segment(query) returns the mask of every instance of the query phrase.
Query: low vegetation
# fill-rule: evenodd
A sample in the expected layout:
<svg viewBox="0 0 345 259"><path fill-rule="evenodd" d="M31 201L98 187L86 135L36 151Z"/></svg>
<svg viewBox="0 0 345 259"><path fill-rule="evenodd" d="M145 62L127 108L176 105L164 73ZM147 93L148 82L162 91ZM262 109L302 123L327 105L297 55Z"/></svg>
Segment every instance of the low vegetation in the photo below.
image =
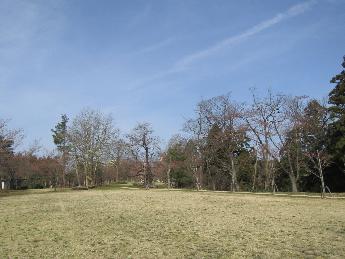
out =
<svg viewBox="0 0 345 259"><path fill-rule="evenodd" d="M258 257L268 258L287 257L291 258L342 257L345 253L345 200L340 199L295 198L269 195L237 194L218 192L170 191L163 189L149 190L137 189L126 186L113 189L96 189L84 191L49 191L45 190L23 191L31 195L20 195L0 196L1 209L0 214L0 245L1 257L7 258L40 257L53 258L71 257L88 258L173 258Z"/></svg>

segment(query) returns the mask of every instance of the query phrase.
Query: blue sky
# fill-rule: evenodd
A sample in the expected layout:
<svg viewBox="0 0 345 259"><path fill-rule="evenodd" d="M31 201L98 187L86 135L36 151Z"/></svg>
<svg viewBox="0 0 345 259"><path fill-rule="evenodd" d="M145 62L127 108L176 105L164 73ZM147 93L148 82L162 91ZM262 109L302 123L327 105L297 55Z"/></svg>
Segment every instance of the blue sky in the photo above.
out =
<svg viewBox="0 0 345 259"><path fill-rule="evenodd" d="M38 138L47 149L53 149L50 129L55 125L62 113L72 117L85 107L91 107L113 115L117 126L125 132L141 121L151 122L158 135L165 141L173 134L179 132L186 117L191 116L196 103L201 99L231 92L234 99L240 102L250 101L249 88L254 87L263 92L268 88L288 94L320 98L326 96L332 87L329 83L330 78L341 69L340 63L345 52L345 0L285 1L251 0L236 1L224 0L196 1L192 0L100 1L76 0L56 1L42 0L0 0L0 118L11 118L10 126L24 129L26 137L24 146Z"/></svg>

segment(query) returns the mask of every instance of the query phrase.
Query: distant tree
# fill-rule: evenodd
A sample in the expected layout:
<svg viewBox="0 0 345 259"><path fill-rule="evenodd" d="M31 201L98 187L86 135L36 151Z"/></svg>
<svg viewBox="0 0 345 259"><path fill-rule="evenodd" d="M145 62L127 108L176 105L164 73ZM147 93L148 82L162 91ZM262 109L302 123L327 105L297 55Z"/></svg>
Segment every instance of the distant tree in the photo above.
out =
<svg viewBox="0 0 345 259"><path fill-rule="evenodd" d="M280 148L278 143L281 142L277 133L281 132L282 120L281 115L284 96L279 95L275 95L270 91L268 91L267 95L262 98L258 98L255 92L253 90L253 103L248 109L245 118L246 121L251 133L250 136L256 147L256 154L262 162L262 166L263 168L261 176L263 183L263 187L265 191L271 190L273 193L276 189L275 179L276 177L276 162L279 161L279 152Z"/></svg>
<svg viewBox="0 0 345 259"><path fill-rule="evenodd" d="M14 183L16 172L16 165L14 157L14 149L20 144L22 139L23 139L23 135L22 130L18 129L10 129L8 126L8 120L0 119L0 178L6 179L10 181L10 188L14 188L16 183Z"/></svg>
<svg viewBox="0 0 345 259"><path fill-rule="evenodd" d="M185 152L185 148L187 141L187 140L179 135L174 135L169 141L168 146L166 152L163 153L163 161L165 165L166 169L166 170L167 185L169 189L171 186L171 182L172 178L176 180L175 176L181 176L181 172L185 172L185 159L186 161ZM179 171L179 174L175 174L176 171ZM174 173L173 176L172 176L172 173ZM192 179L191 176L190 179Z"/></svg>
<svg viewBox="0 0 345 259"><path fill-rule="evenodd" d="M289 177L292 192L298 192L298 185L302 174L303 174L301 169L303 162L301 154L301 139L302 123L307 97L303 96L282 96L281 100L281 104L277 113L275 113L271 120L274 126L275 138L271 140L273 144L278 151L275 158L283 172L287 174Z"/></svg>
<svg viewBox="0 0 345 259"><path fill-rule="evenodd" d="M14 154L13 147L13 140L11 139L6 139L4 136L0 135L0 147L1 145L0 152L0 178L6 178L10 181L10 185L12 185L14 178L15 173L15 169L12 165L14 164L12 163Z"/></svg>
<svg viewBox="0 0 345 259"><path fill-rule="evenodd" d="M243 105L231 100L230 94L217 96L206 100L200 101L197 105L196 116L186 122L185 127L186 131L190 134L196 149L196 153L192 152L193 155L199 154L199 159L194 161L200 161L199 167L206 176L207 181L207 185L211 185L213 190L227 188L228 185L232 191L239 190L238 176L241 171L239 160L240 150L244 150L244 146L248 144L247 131L247 127L243 118ZM230 184L227 183L230 178Z"/></svg>
<svg viewBox="0 0 345 259"><path fill-rule="evenodd" d="M344 69L338 74L332 78L331 83L336 84L333 90L329 94L329 100L330 108L329 106L330 116L329 134L330 140L330 148L334 157L342 163L343 169L345 173L345 57L344 55L342 66Z"/></svg>
<svg viewBox="0 0 345 259"><path fill-rule="evenodd" d="M243 118L244 112L244 106L232 100L230 94L225 95L221 95L210 99L204 102L203 106L203 113L207 122L211 125L207 138L209 147L205 149L212 151L208 153L217 160L213 162L213 166L220 173L222 178L226 177L231 179L230 187L232 191L239 191L238 177L241 170L239 160L240 153L248 147L248 141L247 132L248 128ZM220 178L220 182L223 182Z"/></svg>
<svg viewBox="0 0 345 259"><path fill-rule="evenodd" d="M98 184L97 179L97 172L99 172L101 166L105 164L108 160L110 151L112 147L113 139L117 138L118 130L113 125L113 121L111 116L102 114L101 112L90 109L85 109L73 119L72 124L69 128L68 133L68 140L70 145L77 177L80 185L80 169L83 169L84 182L85 186L94 185Z"/></svg>
<svg viewBox="0 0 345 259"><path fill-rule="evenodd" d="M126 155L127 156L128 156L129 150L129 145L124 139L120 138L113 138L110 149L109 156L110 162L113 167L115 167L116 173L115 178L115 182L118 182L119 180L119 173L122 162Z"/></svg>
<svg viewBox="0 0 345 259"><path fill-rule="evenodd" d="M62 178L63 186L67 185L66 184L65 179L67 164L70 148L68 142L68 129L67 124L69 119L68 118L66 114L62 114L64 115L61 115L61 120L55 127L55 128L51 130L53 133L52 137L53 137L54 144L56 145L59 152L62 166Z"/></svg>
<svg viewBox="0 0 345 259"><path fill-rule="evenodd" d="M186 188L191 187L193 183L193 179L191 175L183 168L176 168L171 171L171 179L173 180L174 184L177 188Z"/></svg>
<svg viewBox="0 0 345 259"><path fill-rule="evenodd" d="M218 182L225 182L226 177L223 177L223 173L222 167L224 164L228 164L228 154L226 150L222 144L222 131L218 125L214 124L209 131L203 151L204 168L207 177L208 183L211 182L212 189L215 191L217 188ZM237 183L237 179L235 177L234 181Z"/></svg>
<svg viewBox="0 0 345 259"><path fill-rule="evenodd" d="M185 149L186 159L186 163L188 170L193 176L194 184L198 191L202 188L202 181L203 161L202 163L203 155L203 149L205 145L205 141L209 130L209 125L205 119L203 115L202 106L202 102L197 104L196 113L196 117L190 119L185 122L184 127L184 131L190 134L190 136L186 144Z"/></svg>
<svg viewBox="0 0 345 259"><path fill-rule="evenodd" d="M329 117L328 112L326 107L316 100L311 100L305 109L305 113L304 117L302 135L302 151L305 158L307 158L309 165L307 169L309 172L319 178L321 187L321 196L324 197L326 192L326 187L324 179L324 174L325 168L329 165L331 161L331 157L328 152L327 147L327 129Z"/></svg>
<svg viewBox="0 0 345 259"><path fill-rule="evenodd" d="M186 166L188 171L192 176L194 183L194 185L198 191L203 188L202 187L202 159L200 149L200 142L197 141L197 139L189 139L186 144L185 146L184 153L186 157L185 160Z"/></svg>
<svg viewBox="0 0 345 259"><path fill-rule="evenodd" d="M154 136L154 132L150 123L145 122L143 123L138 123L137 126L132 129L131 133L127 135L128 141L132 156L136 161L140 161L142 164L142 168L141 170L143 174L144 178L144 184L147 189L151 187L153 182L152 162L156 158L160 150L159 145L159 141L158 137Z"/></svg>
<svg viewBox="0 0 345 259"><path fill-rule="evenodd" d="M3 149L8 149L8 144L12 142L11 147L12 151L19 145L20 145L24 137L23 132L21 129L10 129L8 126L9 120L1 119L0 120L0 135L2 139L2 141L0 144L0 150Z"/></svg>
<svg viewBox="0 0 345 259"><path fill-rule="evenodd" d="M0 135L0 147L1 145L0 152L0 164L3 165L7 164L7 160L14 154L13 145L14 145L14 141L11 139L6 139L4 136Z"/></svg>

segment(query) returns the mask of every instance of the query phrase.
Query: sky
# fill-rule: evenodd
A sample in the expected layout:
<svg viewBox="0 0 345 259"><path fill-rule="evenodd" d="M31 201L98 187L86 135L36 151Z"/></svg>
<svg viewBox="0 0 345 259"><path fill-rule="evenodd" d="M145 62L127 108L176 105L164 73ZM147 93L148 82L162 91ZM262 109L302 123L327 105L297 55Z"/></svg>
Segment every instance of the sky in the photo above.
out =
<svg viewBox="0 0 345 259"><path fill-rule="evenodd" d="M293 95L306 95L316 99L326 97L332 86L329 82L332 76L341 71L341 63L345 50L345 0L308 0L304 1L288 0L281 1L271 0L122 0L31 0L0 0L0 118L10 119L9 127L24 129L25 137L22 149L37 139L47 149L54 149L50 130L60 119L60 114L67 114L71 119L84 108L89 107L105 113L111 113L117 126L125 133L142 121L150 122L163 143L172 135L180 132L185 120L193 115L196 103L202 99L228 93L238 102L250 102L250 87L262 93L270 89L278 93Z"/></svg>

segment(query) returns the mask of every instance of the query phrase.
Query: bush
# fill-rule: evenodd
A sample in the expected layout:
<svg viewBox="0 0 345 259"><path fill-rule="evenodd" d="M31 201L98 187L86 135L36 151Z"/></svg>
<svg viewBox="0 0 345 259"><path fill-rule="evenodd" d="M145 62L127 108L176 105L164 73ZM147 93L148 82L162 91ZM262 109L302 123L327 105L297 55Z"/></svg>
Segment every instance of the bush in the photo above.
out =
<svg viewBox="0 0 345 259"><path fill-rule="evenodd" d="M43 189L44 187L44 185L40 183L35 183L37 184L34 184L30 187L33 189Z"/></svg>
<svg viewBox="0 0 345 259"><path fill-rule="evenodd" d="M88 187L84 186L76 186L71 188L73 189L71 190L88 190Z"/></svg>
<svg viewBox="0 0 345 259"><path fill-rule="evenodd" d="M193 180L192 176L182 169L178 169L178 170L172 172L171 175L172 182L174 182L176 187L178 188L182 188L191 187L193 184Z"/></svg>
<svg viewBox="0 0 345 259"><path fill-rule="evenodd" d="M128 184L128 182L126 181L119 181L115 183L119 184Z"/></svg>
<svg viewBox="0 0 345 259"><path fill-rule="evenodd" d="M156 182L153 183L153 187L159 189L163 189L167 188L167 184L165 183L156 181Z"/></svg>
<svg viewBox="0 0 345 259"><path fill-rule="evenodd" d="M144 187L144 184L140 182L133 182L132 185L133 187L137 187L140 188Z"/></svg>

